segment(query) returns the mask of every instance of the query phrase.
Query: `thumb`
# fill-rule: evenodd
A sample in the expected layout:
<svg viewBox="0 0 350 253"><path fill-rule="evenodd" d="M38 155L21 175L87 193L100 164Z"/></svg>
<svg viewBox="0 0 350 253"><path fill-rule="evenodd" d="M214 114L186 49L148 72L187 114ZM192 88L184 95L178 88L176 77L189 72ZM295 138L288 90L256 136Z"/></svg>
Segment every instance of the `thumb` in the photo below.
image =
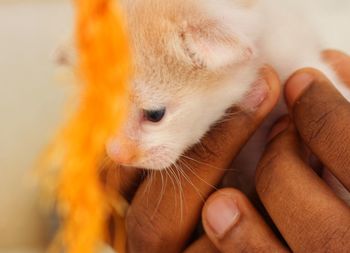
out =
<svg viewBox="0 0 350 253"><path fill-rule="evenodd" d="M288 252L284 246L280 243L273 233L260 216L246 197L239 191L232 189L224 189L216 192L208 199L203 209L202 218L205 231L208 237L217 248L223 253L250 252L250 253L259 252Z"/></svg>

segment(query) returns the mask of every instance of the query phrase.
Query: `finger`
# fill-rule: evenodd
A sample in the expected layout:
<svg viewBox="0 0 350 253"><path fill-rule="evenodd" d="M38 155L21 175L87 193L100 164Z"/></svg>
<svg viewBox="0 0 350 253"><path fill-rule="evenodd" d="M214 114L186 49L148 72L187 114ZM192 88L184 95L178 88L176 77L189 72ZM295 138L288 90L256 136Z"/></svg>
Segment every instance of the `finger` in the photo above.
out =
<svg viewBox="0 0 350 253"><path fill-rule="evenodd" d="M107 220L106 235L106 240L108 244L112 246L119 252L124 248L125 236L125 228L124 223L125 211L128 207L128 203L132 198L141 179L139 171L120 167L113 164L109 167L104 166L100 176L102 180L105 190L109 197L109 204L112 208L111 210L109 219Z"/></svg>
<svg viewBox="0 0 350 253"><path fill-rule="evenodd" d="M278 78L271 69L266 69L264 73L264 79L266 83L262 88L266 90L265 98L254 112L249 113L239 112L223 123L213 128L210 134L206 136L200 144L185 155L177 165L168 170L160 172L153 172L151 177L143 182L135 196L128 212L127 219L128 248L130 252L177 252L181 251L200 218L200 211L206 198L219 182L233 158L239 151L242 146L249 138L276 104L278 99L280 86Z"/></svg>
<svg viewBox="0 0 350 253"><path fill-rule="evenodd" d="M350 132L349 128L350 122L350 104L341 95L324 75L317 70L309 69L305 69L299 71L290 78L287 82L285 90L286 97L292 112L293 118L297 128L301 136L304 141L316 155L348 189L350 189Z"/></svg>
<svg viewBox="0 0 350 253"><path fill-rule="evenodd" d="M221 253L213 244L209 239L207 236L202 236L201 238L196 241L189 247L183 252L185 253Z"/></svg>
<svg viewBox="0 0 350 253"><path fill-rule="evenodd" d="M225 189L214 193L207 201L203 209L202 218L205 230L208 236L221 253L233 253L248 252L252 253L289 252L278 240L246 197L239 191L232 189Z"/></svg>
<svg viewBox="0 0 350 253"><path fill-rule="evenodd" d="M289 124L288 128L283 132L277 135L268 146L257 169L256 178L256 187L261 200L275 224L293 251L294 252L346 252L350 247L350 212L348 206L335 195L324 182L319 178L317 174L304 163L301 152L302 148L296 131L293 125Z"/></svg>
<svg viewBox="0 0 350 253"><path fill-rule="evenodd" d="M124 197L126 201L131 202L133 196L137 189L142 179L142 174L140 170L133 169L127 168L113 164L110 168L106 168L103 174L104 182L105 187L106 185L106 189L112 196L114 192L115 193L119 193L123 197Z"/></svg>
<svg viewBox="0 0 350 253"><path fill-rule="evenodd" d="M327 62L331 64L331 65L334 70L345 84L350 88L350 57L344 53L336 50L327 50L323 52L323 57Z"/></svg>

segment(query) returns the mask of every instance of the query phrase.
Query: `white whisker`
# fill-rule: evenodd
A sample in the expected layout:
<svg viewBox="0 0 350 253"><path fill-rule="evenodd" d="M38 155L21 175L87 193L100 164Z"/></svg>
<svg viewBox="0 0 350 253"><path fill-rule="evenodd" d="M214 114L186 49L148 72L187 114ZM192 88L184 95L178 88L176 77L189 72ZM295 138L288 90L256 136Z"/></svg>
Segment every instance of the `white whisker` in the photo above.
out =
<svg viewBox="0 0 350 253"><path fill-rule="evenodd" d="M161 177L161 185L162 183L160 195L154 211L152 215L151 214L151 219L153 219L156 213L157 212L161 202L164 195L165 190L164 179L162 171L159 171L158 173Z"/></svg>
<svg viewBox="0 0 350 253"><path fill-rule="evenodd" d="M218 188L209 183L198 175L190 166L183 161L182 160L183 166L184 164L186 168L196 177L201 181L210 187L215 190L218 190Z"/></svg>
<svg viewBox="0 0 350 253"><path fill-rule="evenodd" d="M174 166L176 171L175 170L173 174L177 177L177 182L179 182L178 186L179 190L180 209L180 220L182 223L183 219L183 205L185 201L184 198L184 194L183 187L181 181L182 181L178 173L177 176L175 172L176 172L180 171L179 170L176 164L174 162L173 166ZM169 169L172 170L172 168Z"/></svg>
<svg viewBox="0 0 350 253"><path fill-rule="evenodd" d="M195 185L185 172L180 166L179 172L180 170L181 174L193 188L198 194L200 198L201 198L203 202L205 202L205 198L204 197L200 191ZM184 164L182 165L186 165L184 166L187 167L187 165L183 163L183 161L180 162Z"/></svg>

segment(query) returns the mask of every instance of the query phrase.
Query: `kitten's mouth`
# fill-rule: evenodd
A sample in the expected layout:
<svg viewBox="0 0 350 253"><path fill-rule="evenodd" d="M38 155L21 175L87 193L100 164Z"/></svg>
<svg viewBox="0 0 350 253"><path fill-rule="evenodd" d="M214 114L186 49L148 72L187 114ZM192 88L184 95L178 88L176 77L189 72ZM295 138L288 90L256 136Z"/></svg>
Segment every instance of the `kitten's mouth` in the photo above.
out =
<svg viewBox="0 0 350 253"><path fill-rule="evenodd" d="M170 152L169 148L165 146L155 146L145 150L142 150L134 145L132 146L127 146L121 145L117 142L111 141L106 146L106 154L112 161L118 165L128 168L132 169L139 168L147 170L156 170L158 171L163 170L169 167L176 161L177 157L174 152Z"/></svg>

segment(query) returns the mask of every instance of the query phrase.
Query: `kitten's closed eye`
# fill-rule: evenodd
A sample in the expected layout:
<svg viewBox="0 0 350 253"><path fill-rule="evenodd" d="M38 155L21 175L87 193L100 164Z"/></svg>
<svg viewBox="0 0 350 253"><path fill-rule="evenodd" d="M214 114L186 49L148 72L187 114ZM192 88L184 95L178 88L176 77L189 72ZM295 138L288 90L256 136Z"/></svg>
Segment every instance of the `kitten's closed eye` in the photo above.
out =
<svg viewBox="0 0 350 253"><path fill-rule="evenodd" d="M166 112L166 108L165 107L157 110L143 110L143 116L144 120L146 120L150 122L155 123L160 122L164 117Z"/></svg>

